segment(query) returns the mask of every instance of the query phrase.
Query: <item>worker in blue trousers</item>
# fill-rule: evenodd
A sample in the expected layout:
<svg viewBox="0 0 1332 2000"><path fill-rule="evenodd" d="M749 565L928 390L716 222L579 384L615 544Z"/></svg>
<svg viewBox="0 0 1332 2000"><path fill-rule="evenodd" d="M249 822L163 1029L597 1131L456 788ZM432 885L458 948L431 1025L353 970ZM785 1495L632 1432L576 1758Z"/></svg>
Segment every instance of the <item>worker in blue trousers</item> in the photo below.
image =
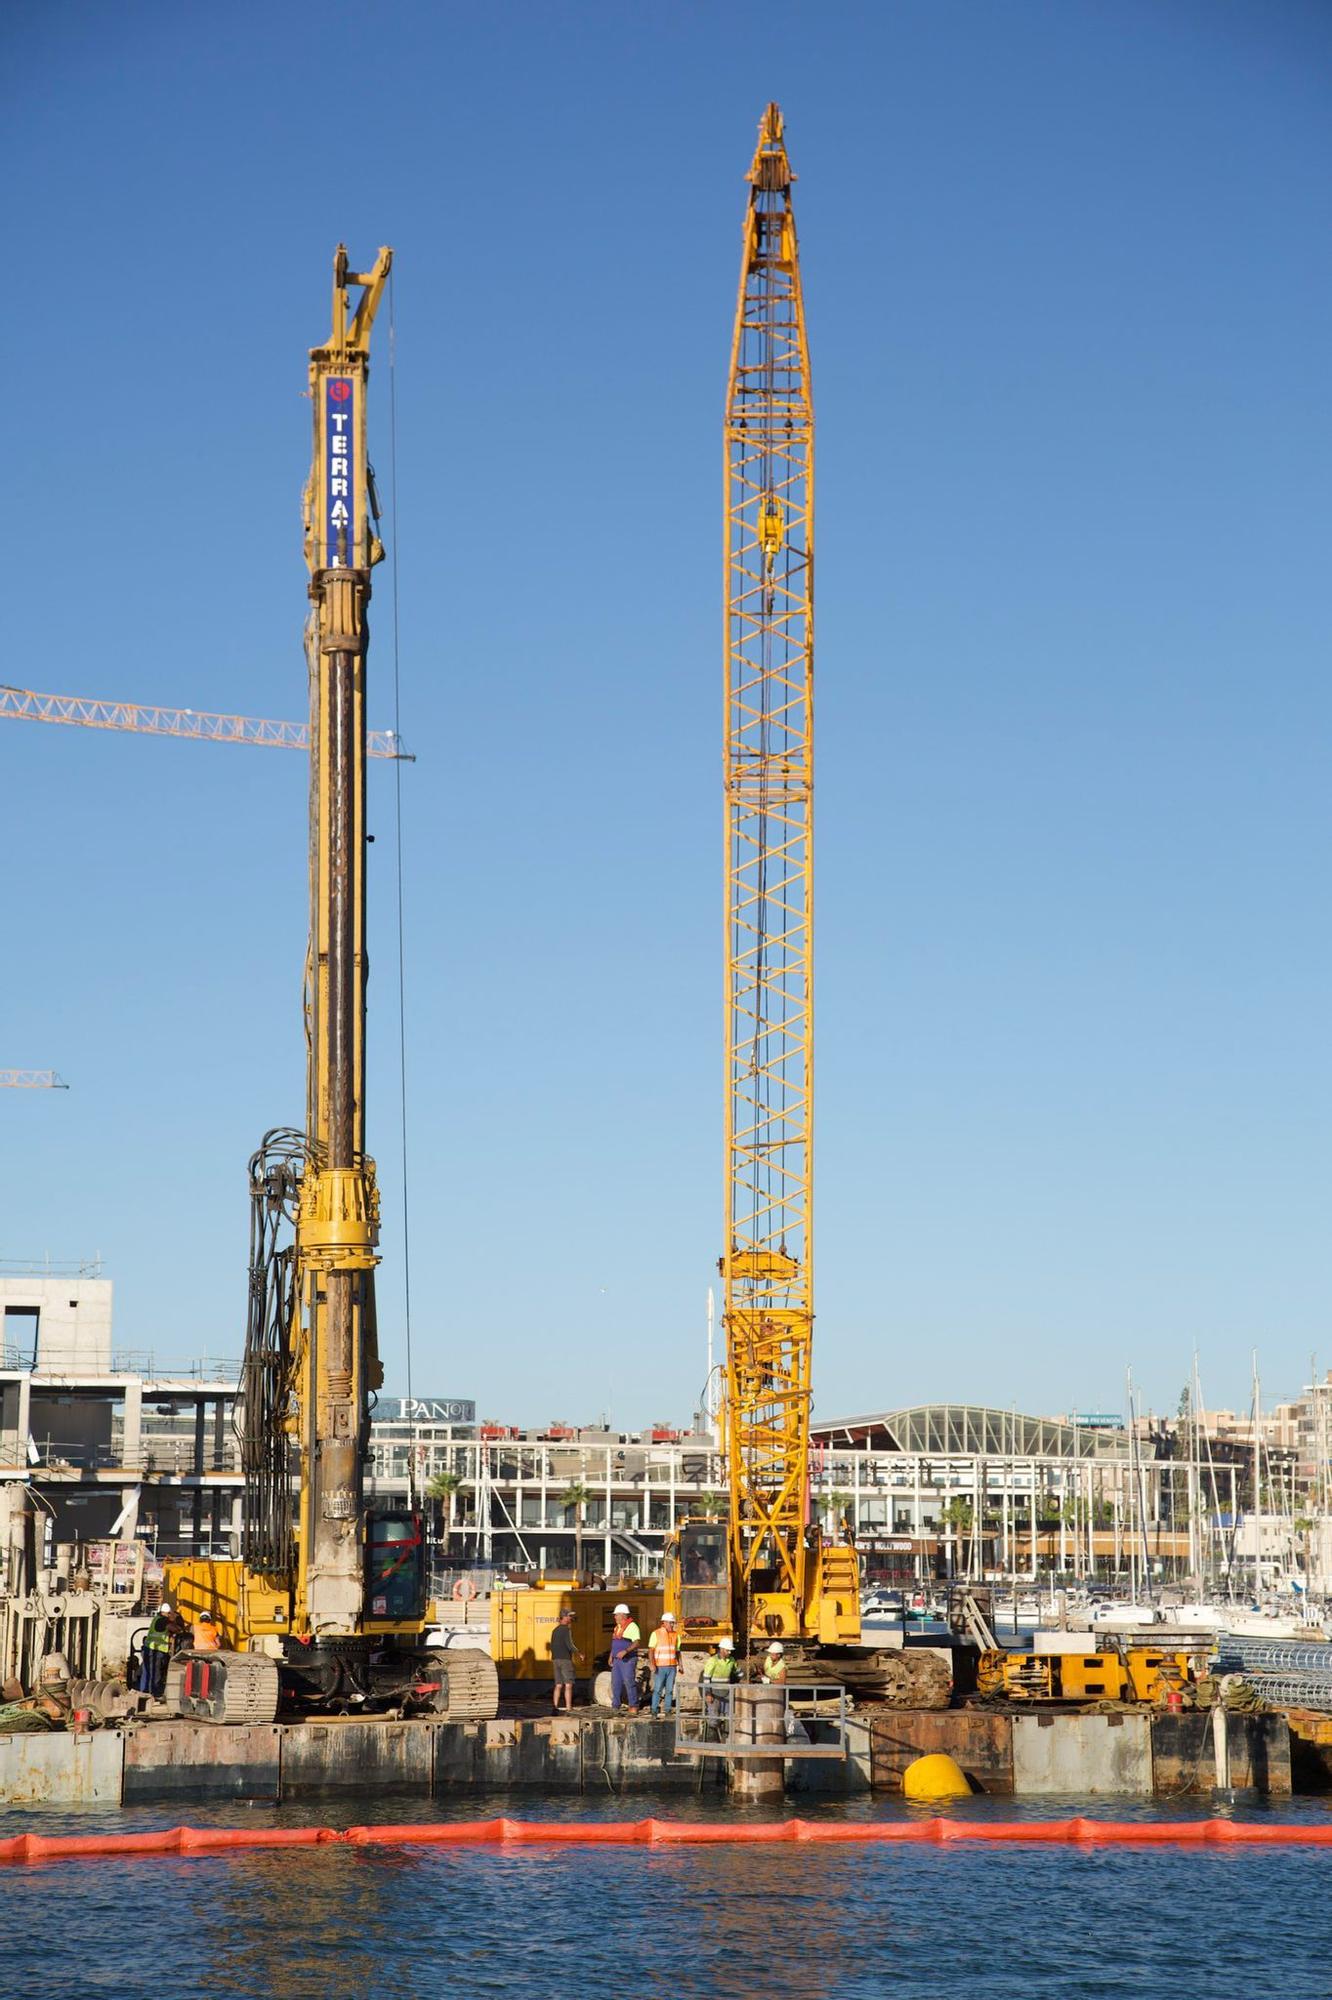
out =
<svg viewBox="0 0 1332 2000"><path fill-rule="evenodd" d="M610 1649L612 1712L618 1713L624 1705L632 1715L638 1710L637 1665L641 1634L628 1605L621 1602L614 1607L614 1621Z"/></svg>
<svg viewBox="0 0 1332 2000"><path fill-rule="evenodd" d="M141 1646L139 1690L159 1700L164 1694L167 1670L171 1652L173 1619L171 1602L164 1601L153 1615Z"/></svg>

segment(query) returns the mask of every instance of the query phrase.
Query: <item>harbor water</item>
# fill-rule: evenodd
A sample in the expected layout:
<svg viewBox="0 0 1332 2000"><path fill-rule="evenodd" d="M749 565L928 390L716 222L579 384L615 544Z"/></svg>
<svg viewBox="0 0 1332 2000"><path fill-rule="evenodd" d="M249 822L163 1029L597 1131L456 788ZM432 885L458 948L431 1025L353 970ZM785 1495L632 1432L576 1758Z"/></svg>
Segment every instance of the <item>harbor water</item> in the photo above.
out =
<svg viewBox="0 0 1332 2000"><path fill-rule="evenodd" d="M547 1995L600 1988L670 2000L750 1994L778 2000L943 2000L984 1992L988 2000L1248 2000L1273 1990L1297 2000L1332 1995L1332 1954L1323 1917L1332 1858L1324 1848L1219 1850L917 1846L840 1849L730 1845L698 1848L326 1849L51 1863L7 1868L0 1889L5 1925L3 1993L70 2000L394 2000ZM345 1825L377 1820L453 1819L506 1812L531 1818L690 1816L677 1795L657 1803L642 1796L545 1811L528 1795L451 1805L389 1799L316 1807L229 1807L180 1813L0 1812L0 1835L199 1825ZM1113 1801L1043 1800L1039 1809L980 1798L949 1812L1007 1820L1085 1816L1176 1820L1207 1815ZM1231 1816L1326 1825L1328 1808L1314 1801L1230 1808ZM911 1808L880 1802L829 1809L836 1817L903 1817ZM715 1821L717 1805L692 1808Z"/></svg>

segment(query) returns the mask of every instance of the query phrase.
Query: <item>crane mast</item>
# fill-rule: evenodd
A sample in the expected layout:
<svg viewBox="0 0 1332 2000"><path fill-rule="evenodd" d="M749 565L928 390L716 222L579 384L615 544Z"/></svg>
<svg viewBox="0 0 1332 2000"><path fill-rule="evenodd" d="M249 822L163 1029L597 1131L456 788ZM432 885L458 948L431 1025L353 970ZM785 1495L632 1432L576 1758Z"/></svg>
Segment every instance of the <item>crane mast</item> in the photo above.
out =
<svg viewBox="0 0 1332 2000"><path fill-rule="evenodd" d="M813 416L808 348L788 159L779 107L767 106L751 167L725 416L725 600L726 1086L725 1247L722 1259L730 1509L730 1572L735 1621L747 1631L801 1630L811 1593L807 1528L812 1329Z"/></svg>

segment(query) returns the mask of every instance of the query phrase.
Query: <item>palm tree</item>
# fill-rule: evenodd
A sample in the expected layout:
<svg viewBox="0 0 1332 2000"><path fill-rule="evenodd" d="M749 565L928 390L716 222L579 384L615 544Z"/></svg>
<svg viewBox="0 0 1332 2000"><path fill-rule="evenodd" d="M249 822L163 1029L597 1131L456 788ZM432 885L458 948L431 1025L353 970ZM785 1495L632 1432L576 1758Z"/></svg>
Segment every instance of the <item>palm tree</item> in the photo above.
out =
<svg viewBox="0 0 1332 2000"><path fill-rule="evenodd" d="M834 1533L846 1523L847 1517L853 1502L853 1494L840 1490L835 1490L826 1495L825 1506L832 1517L833 1529Z"/></svg>
<svg viewBox="0 0 1332 2000"><path fill-rule="evenodd" d="M705 1521L714 1521L720 1518L723 1511L723 1506L720 1496L711 1491L706 1491L699 1496L698 1512Z"/></svg>
<svg viewBox="0 0 1332 2000"><path fill-rule="evenodd" d="M448 1470L436 1473L429 1481L426 1489L428 1496L436 1502L436 1533L446 1556L453 1525L453 1498L461 1483L459 1476ZM446 1500L448 1504L447 1515L447 1525L442 1525L443 1504Z"/></svg>
<svg viewBox="0 0 1332 2000"><path fill-rule="evenodd" d="M562 1496L561 1505L566 1509L575 1508L575 1574L581 1578L582 1571L581 1550L585 1507L591 1497L590 1491L582 1481L576 1479L566 1489Z"/></svg>
<svg viewBox="0 0 1332 2000"><path fill-rule="evenodd" d="M971 1533L975 1522L975 1510L972 1500L957 1494L948 1500L941 1513L941 1522L949 1531L954 1544L953 1559L954 1573L960 1568L960 1545L963 1539Z"/></svg>

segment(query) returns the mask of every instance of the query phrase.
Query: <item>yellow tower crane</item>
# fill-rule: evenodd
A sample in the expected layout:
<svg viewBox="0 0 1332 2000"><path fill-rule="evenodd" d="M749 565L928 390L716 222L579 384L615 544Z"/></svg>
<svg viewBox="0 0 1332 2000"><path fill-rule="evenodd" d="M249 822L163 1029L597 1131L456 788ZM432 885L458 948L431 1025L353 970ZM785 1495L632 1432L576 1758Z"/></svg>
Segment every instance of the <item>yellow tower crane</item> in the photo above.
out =
<svg viewBox="0 0 1332 2000"><path fill-rule="evenodd" d="M37 1089L65 1089L69 1087L54 1070L11 1069L0 1069L0 1088Z"/></svg>

